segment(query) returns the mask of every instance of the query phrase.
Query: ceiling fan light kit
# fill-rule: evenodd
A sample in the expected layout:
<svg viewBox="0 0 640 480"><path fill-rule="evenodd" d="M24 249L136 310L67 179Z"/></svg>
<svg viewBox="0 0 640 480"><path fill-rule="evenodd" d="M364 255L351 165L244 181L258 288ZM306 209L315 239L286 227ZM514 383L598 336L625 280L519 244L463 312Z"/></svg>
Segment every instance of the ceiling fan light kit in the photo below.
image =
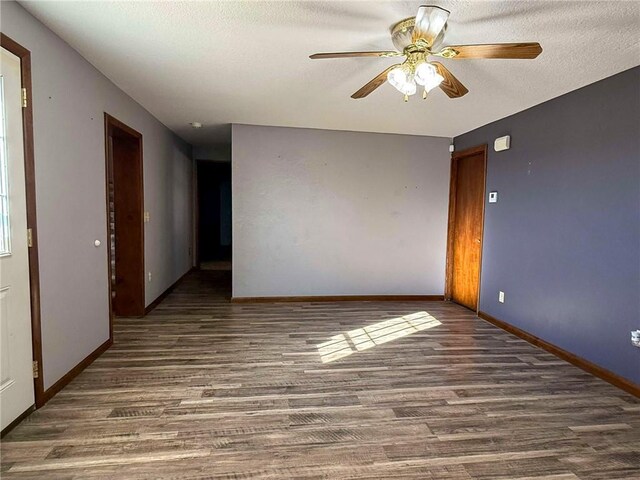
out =
<svg viewBox="0 0 640 480"><path fill-rule="evenodd" d="M517 43L447 46L441 48L447 28L447 22L450 12L438 6L420 6L416 17L407 18L391 26L391 39L397 51L342 52L334 53L321 53L310 55L311 59L358 57L368 56L373 57L406 57L404 62L390 66L352 95L354 99L364 98L380 86L386 81L403 94L405 102L418 91L418 86L423 88L423 98L427 99L427 94L437 86L451 98L460 98L468 93L468 89L441 63L429 60L429 56L437 56L446 59L492 58L515 59L534 59L543 51L539 43Z"/></svg>
<svg viewBox="0 0 640 480"><path fill-rule="evenodd" d="M404 94L405 103L408 99L408 96L416 94L418 84L423 87L423 99L427 99L427 94L434 88L438 87L444 79L437 71L436 67L427 61L425 55L417 54L410 54L407 59L403 64L392 69L387 75L387 81L399 91Z"/></svg>

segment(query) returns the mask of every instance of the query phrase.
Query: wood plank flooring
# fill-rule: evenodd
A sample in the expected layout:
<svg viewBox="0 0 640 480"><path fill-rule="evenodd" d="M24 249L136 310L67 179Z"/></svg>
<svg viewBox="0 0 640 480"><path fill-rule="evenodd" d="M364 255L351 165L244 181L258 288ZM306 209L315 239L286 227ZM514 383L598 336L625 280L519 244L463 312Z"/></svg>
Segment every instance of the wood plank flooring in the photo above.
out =
<svg viewBox="0 0 640 480"><path fill-rule="evenodd" d="M227 272L196 272L192 274L145 319L117 319L114 346L48 403L11 432L1 443L2 478L73 479L190 479L264 478L275 479L509 479L595 480L640 479L640 400L481 320L463 307L443 302L377 302L254 304L234 305L225 300L229 292L218 282Z"/></svg>

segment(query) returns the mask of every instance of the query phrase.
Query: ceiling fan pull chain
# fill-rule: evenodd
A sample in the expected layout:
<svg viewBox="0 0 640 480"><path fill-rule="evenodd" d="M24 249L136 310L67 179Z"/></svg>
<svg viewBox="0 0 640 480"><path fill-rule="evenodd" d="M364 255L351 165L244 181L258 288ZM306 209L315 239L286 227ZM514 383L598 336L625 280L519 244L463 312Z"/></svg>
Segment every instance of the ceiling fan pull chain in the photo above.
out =
<svg viewBox="0 0 640 480"><path fill-rule="evenodd" d="M404 96L404 102L408 102L409 98L409 97L406 93Z"/></svg>

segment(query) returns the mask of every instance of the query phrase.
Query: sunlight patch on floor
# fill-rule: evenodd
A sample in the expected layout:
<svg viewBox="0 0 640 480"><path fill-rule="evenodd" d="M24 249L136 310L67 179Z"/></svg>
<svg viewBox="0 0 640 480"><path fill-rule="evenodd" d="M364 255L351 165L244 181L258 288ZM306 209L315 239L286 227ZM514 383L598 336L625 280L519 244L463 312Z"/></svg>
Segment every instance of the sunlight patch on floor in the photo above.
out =
<svg viewBox="0 0 640 480"><path fill-rule="evenodd" d="M410 335L417 332L432 328L442 324L436 318L426 312L422 311L400 317L389 319L367 326L332 336L328 341L317 346L322 363L329 363L348 356L354 353L367 350L390 341Z"/></svg>

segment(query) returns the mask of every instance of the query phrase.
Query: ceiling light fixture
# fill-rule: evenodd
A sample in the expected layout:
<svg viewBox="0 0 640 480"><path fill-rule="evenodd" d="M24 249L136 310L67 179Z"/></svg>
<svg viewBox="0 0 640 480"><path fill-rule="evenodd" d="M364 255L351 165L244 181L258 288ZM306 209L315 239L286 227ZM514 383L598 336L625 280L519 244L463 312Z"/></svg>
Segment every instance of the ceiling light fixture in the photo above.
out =
<svg viewBox="0 0 640 480"><path fill-rule="evenodd" d="M437 71L436 67L429 63L423 58L419 59L409 58L406 62L390 71L387 75L388 82L404 95L405 102L408 101L408 97L415 94L417 90L417 84L424 87L423 98L426 99L428 92L440 85L444 78Z"/></svg>
<svg viewBox="0 0 640 480"><path fill-rule="evenodd" d="M408 96L415 94L417 89L415 78L415 71L406 65L402 65L391 70L387 75L387 79L392 86L405 95L405 102L408 98Z"/></svg>
<svg viewBox="0 0 640 480"><path fill-rule="evenodd" d="M190 122L191 127L195 129L203 128L202 127L202 123L198 122Z"/></svg>
<svg viewBox="0 0 640 480"><path fill-rule="evenodd" d="M541 44L534 42L442 46L447 28L447 24L450 12L444 8L429 5L419 7L416 16L407 18L396 23L391 28L391 37L396 50L317 53L310 56L311 59L349 58L356 57L407 57L403 62L388 67L352 95L353 99L361 99L367 96L387 81L403 94L406 103L409 96L415 94L419 86L424 87L423 98L427 97L428 92L438 86L449 98L460 98L468 93L468 89L442 63L435 61L429 62L428 58L432 56L440 57L448 61L454 59L478 59L482 58L503 59L535 59L542 51Z"/></svg>

